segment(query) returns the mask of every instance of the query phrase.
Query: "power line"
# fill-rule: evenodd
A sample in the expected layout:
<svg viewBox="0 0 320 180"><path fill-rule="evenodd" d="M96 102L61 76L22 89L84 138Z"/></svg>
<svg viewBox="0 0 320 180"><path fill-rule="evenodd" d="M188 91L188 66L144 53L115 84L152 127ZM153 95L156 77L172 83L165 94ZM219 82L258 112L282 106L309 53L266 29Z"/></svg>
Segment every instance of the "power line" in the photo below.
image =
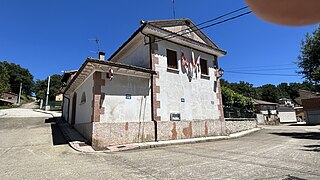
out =
<svg viewBox="0 0 320 180"><path fill-rule="evenodd" d="M289 70L298 70L298 68L280 68L282 69L278 68L276 69L241 69L241 71L252 71L250 72L259 71L274 71ZM229 70L231 69L226 69Z"/></svg>
<svg viewBox="0 0 320 180"><path fill-rule="evenodd" d="M270 65L253 66L247 66L237 67L231 68L233 67L229 68L224 68L226 69L230 69L228 70L234 69L238 70L239 69L255 69L261 67L276 67L291 66L295 66L297 65L291 63L289 64L284 64Z"/></svg>
<svg viewBox="0 0 320 180"><path fill-rule="evenodd" d="M297 77L301 77L302 75L285 74L279 74L271 73L273 74L267 73L253 73L247 72L231 71L225 71L225 72L237 74L242 74L253 75L257 75L272 76L282 76Z"/></svg>
<svg viewBox="0 0 320 180"><path fill-rule="evenodd" d="M249 7L247 6L240 8L230 12L224 14L212 19L206 21L190 27L191 28L198 27L202 25L206 24L210 22L212 22L227 16L240 11ZM179 33L182 32L183 32L188 29L190 28L185 28L187 29L183 29L179 31L172 33L163 37L164 38L166 38ZM174 18L175 16L175 10L174 12ZM174 0L173 1L173 7L174 5Z"/></svg>
<svg viewBox="0 0 320 180"><path fill-rule="evenodd" d="M205 26L197 29L182 33L183 34L172 33L172 37L170 34L170 37L166 38L162 38L154 41L155 42L159 42L161 41L170 39L175 37L180 36L191 33L192 32L194 32L204 29L220 24L230 21L248 14L253 13L250 11L248 11L246 12L236 16L231 17L221 21Z"/></svg>

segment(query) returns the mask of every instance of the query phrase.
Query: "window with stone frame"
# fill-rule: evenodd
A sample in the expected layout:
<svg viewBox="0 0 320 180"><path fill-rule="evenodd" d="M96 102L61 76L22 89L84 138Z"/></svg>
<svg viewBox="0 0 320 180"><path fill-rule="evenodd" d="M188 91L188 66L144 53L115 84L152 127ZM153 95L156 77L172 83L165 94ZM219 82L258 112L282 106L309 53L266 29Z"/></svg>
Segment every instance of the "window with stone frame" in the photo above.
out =
<svg viewBox="0 0 320 180"><path fill-rule="evenodd" d="M200 59L201 74L202 75L209 75L208 71L208 67L207 60L203 59Z"/></svg>
<svg viewBox="0 0 320 180"><path fill-rule="evenodd" d="M177 52L169 49L166 50L167 56L167 67L169 68L178 69L177 54Z"/></svg>

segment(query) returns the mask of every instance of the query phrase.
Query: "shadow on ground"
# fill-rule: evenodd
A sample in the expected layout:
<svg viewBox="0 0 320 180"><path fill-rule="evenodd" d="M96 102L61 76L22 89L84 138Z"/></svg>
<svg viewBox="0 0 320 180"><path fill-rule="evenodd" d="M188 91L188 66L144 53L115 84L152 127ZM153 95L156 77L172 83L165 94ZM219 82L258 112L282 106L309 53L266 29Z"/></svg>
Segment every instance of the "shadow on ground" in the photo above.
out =
<svg viewBox="0 0 320 180"><path fill-rule="evenodd" d="M269 133L271 134L281 136L285 136L294 138L299 139L303 139L316 140L320 140L320 133L318 132L298 132L300 133L294 132L280 132L278 133Z"/></svg>
<svg viewBox="0 0 320 180"><path fill-rule="evenodd" d="M320 145L305 145L304 147L307 149L303 149L304 151L319 152L320 152Z"/></svg>
<svg viewBox="0 0 320 180"><path fill-rule="evenodd" d="M294 123L296 124L291 124L288 126L316 126L318 125L310 124L298 124Z"/></svg>
<svg viewBox="0 0 320 180"><path fill-rule="evenodd" d="M59 127L56 123L57 118L50 118L45 120L45 123L50 123L51 125L52 139L53 145L59 145L68 144L67 140L64 137L64 136L61 131Z"/></svg>

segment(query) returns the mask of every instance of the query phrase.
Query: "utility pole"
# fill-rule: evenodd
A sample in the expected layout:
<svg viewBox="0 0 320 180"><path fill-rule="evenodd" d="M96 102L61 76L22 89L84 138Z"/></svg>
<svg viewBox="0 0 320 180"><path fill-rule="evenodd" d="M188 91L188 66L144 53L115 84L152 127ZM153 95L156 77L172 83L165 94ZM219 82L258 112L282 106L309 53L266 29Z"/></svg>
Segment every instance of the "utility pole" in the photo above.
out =
<svg viewBox="0 0 320 180"><path fill-rule="evenodd" d="M48 78L48 83L46 97L46 102L45 109L46 111L49 110L48 103L49 94L50 80L50 75Z"/></svg>
<svg viewBox="0 0 320 180"><path fill-rule="evenodd" d="M21 99L21 95L22 87L22 83L20 83L19 95L18 104L19 105L20 105Z"/></svg>

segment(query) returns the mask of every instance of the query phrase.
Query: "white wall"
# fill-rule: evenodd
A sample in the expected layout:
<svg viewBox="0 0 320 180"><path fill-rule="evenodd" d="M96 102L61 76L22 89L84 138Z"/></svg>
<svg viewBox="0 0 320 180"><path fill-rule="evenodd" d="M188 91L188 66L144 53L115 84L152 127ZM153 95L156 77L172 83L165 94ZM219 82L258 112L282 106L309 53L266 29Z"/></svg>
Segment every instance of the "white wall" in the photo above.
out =
<svg viewBox="0 0 320 180"><path fill-rule="evenodd" d="M278 116L280 119L280 123L288 123L292 122L293 124L293 122L297 122L296 116L295 112L279 112Z"/></svg>
<svg viewBox="0 0 320 180"><path fill-rule="evenodd" d="M181 120L210 119L218 119L220 115L218 108L218 106L221 102L217 98L216 92L214 92L214 83L217 79L214 74L213 63L214 56L195 51L195 61L200 53L202 58L208 60L209 73L210 79L194 78L190 82L186 73L181 70L181 50L183 50L188 60L191 60L191 52L190 48L183 47L169 42L161 41L158 45L158 54L155 56L159 58L159 65L156 65L156 71L159 71L159 78L156 82L159 87L160 85L160 94L157 95L157 100L160 100L160 108L157 112L157 116L161 116L161 121L170 121L170 113L181 113ZM166 48L177 51L178 65L179 73L167 72ZM185 98L185 102L181 102L181 98Z"/></svg>
<svg viewBox="0 0 320 180"><path fill-rule="evenodd" d="M163 28L166 29L170 31L177 32L179 32L179 34L185 33L184 36L186 36L199 42L204 43L205 43L195 32L187 33L187 31L185 31L186 29L190 30L189 26L183 25L184 26L179 26L167 27Z"/></svg>
<svg viewBox="0 0 320 180"><path fill-rule="evenodd" d="M115 122L140 122L151 121L151 108L150 85L150 78L144 78L136 77L121 75L115 73L112 81L106 80L106 85L102 87L102 92L106 94L102 105L105 109L104 114L100 116L100 122L114 123ZM126 95L131 95L131 99L126 99ZM103 75L105 79L105 72Z"/></svg>
<svg viewBox="0 0 320 180"><path fill-rule="evenodd" d="M92 102L93 96L92 92L93 84L93 78L92 74L87 78L89 79L85 80L83 84L76 90L77 94L77 98L76 107L77 105L76 114L76 118L75 122L76 124L83 123L87 123L92 121L91 116L92 118ZM86 96L86 101L85 103L81 103L81 97L83 92L85 92ZM72 99L70 102L71 102L72 105Z"/></svg>
<svg viewBox="0 0 320 180"><path fill-rule="evenodd" d="M140 41L136 44L135 48L130 49L124 56L122 56L120 60L117 61L124 64L125 64L137 66L141 67L150 68L150 62L149 51L149 47L148 45L144 45L144 41Z"/></svg>

